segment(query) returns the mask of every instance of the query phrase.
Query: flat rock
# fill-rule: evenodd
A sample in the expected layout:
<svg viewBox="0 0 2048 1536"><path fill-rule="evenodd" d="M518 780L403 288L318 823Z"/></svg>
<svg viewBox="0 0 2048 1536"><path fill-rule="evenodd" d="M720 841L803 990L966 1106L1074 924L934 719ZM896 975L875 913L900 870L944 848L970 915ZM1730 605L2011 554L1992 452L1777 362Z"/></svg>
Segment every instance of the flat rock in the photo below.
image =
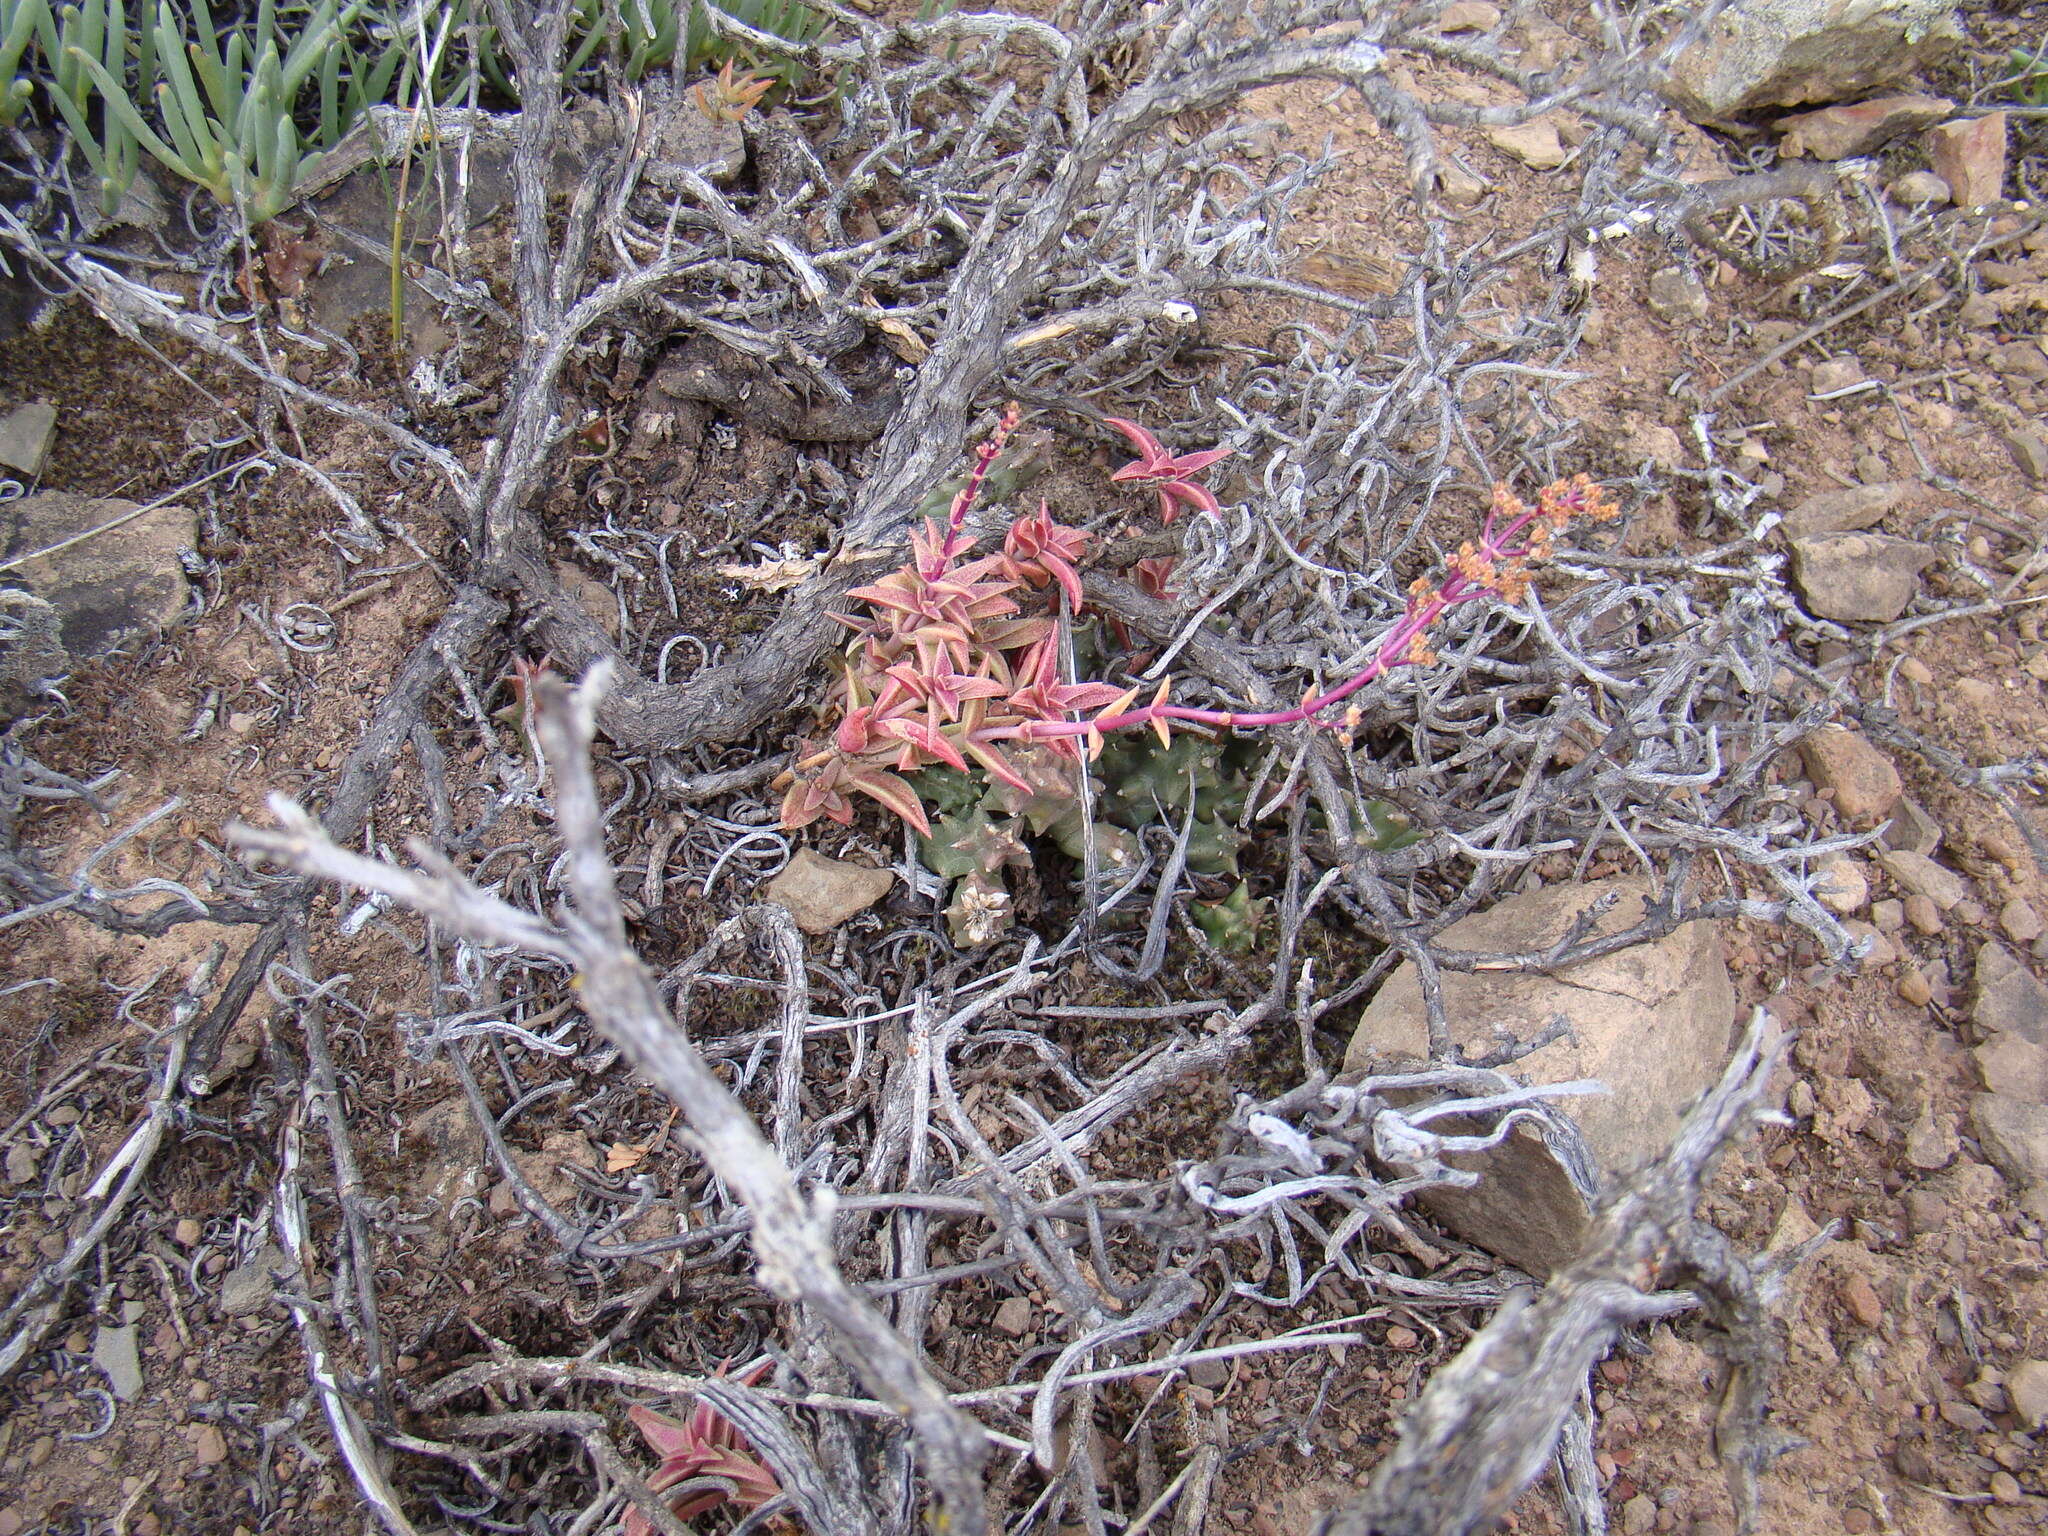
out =
<svg viewBox="0 0 2048 1536"><path fill-rule="evenodd" d="M2048 1047L2048 989L2011 952L1993 941L1979 947L1975 964L1972 1022L1986 1037L2007 1033L2039 1046Z"/></svg>
<svg viewBox="0 0 2048 1536"><path fill-rule="evenodd" d="M2026 1359L2008 1371L2005 1385L2008 1398L2024 1432L2033 1432L2048 1426L2048 1359Z"/></svg>
<svg viewBox="0 0 2048 1536"><path fill-rule="evenodd" d="M1899 94L1879 97L1853 104L1839 104L1781 119L1777 125L1783 132L1780 149L1782 156L1807 156L1827 162L1866 154L1904 133L1921 129L1942 121L1953 109L1953 103L1944 98L1921 94Z"/></svg>
<svg viewBox="0 0 2048 1536"><path fill-rule="evenodd" d="M1696 275L1681 267L1667 267L1654 272L1649 279L1646 301L1653 314L1668 324L1677 325L1698 323L1707 317L1711 308L1710 298L1704 285Z"/></svg>
<svg viewBox="0 0 2048 1536"><path fill-rule="evenodd" d="M1878 522L1888 514L1916 497L1918 488L1913 482L1895 481L1828 490L1811 495L1782 516L1787 537L1797 539L1824 534L1864 530Z"/></svg>
<svg viewBox="0 0 2048 1536"><path fill-rule="evenodd" d="M33 402L0 412L0 468L12 469L31 479L40 475L56 429L57 413L53 406L42 402Z"/></svg>
<svg viewBox="0 0 2048 1536"><path fill-rule="evenodd" d="M179 555L197 545L198 531L193 513L175 506L157 508L103 532L92 531L137 511L138 503L112 498L87 498L56 492L44 492L0 504L0 559L13 560L82 535L91 535L59 551L24 561L1 578L47 601L59 616L58 639L72 658L103 656L131 632L173 625L184 614L189 594Z"/></svg>
<svg viewBox="0 0 2048 1536"><path fill-rule="evenodd" d="M1951 50L1960 37L1950 0L1733 0L1696 43L1678 55L1659 87L1676 108L1697 121L1716 121L1753 108L1839 102L1898 81Z"/></svg>
<svg viewBox="0 0 2048 1536"><path fill-rule="evenodd" d="M1876 854L1879 865L1910 893L1925 896L1945 913L1968 897L1968 888L1961 877L1928 857L1902 850L1884 849Z"/></svg>
<svg viewBox="0 0 2048 1536"><path fill-rule="evenodd" d="M1817 900L1830 911L1840 915L1848 915L1860 911L1868 901L1869 891L1868 877L1860 861L1844 856L1834 856L1824 861L1815 871L1816 877L1813 892Z"/></svg>
<svg viewBox="0 0 2048 1536"><path fill-rule="evenodd" d="M2048 1106L2002 1094L1986 1093L1975 1096L1971 1106L1972 1121L1981 1147L1989 1161L2015 1183L2024 1186L2048 1182Z"/></svg>
<svg viewBox="0 0 2048 1536"><path fill-rule="evenodd" d="M2035 431L2017 430L2003 435L2003 441L2015 464L2029 480L2039 483L2048 480L2048 438Z"/></svg>
<svg viewBox="0 0 2048 1536"><path fill-rule="evenodd" d="M1438 16L1437 29L1446 36L1461 33L1488 32L1500 24L1502 13L1498 7L1484 0L1454 0L1451 4L1445 6Z"/></svg>
<svg viewBox="0 0 2048 1536"><path fill-rule="evenodd" d="M1972 1051L1980 1077L1987 1092L2034 1103L2048 1104L2048 1046L2037 1044L2016 1032L1999 1031Z"/></svg>
<svg viewBox="0 0 2048 1536"><path fill-rule="evenodd" d="M1880 534L1849 532L1795 539L1791 541L1793 574L1810 611L1819 617L1844 621L1887 622L1901 615L1917 589L1919 575L1936 557L1933 550L1913 541Z"/></svg>
<svg viewBox="0 0 2048 1536"><path fill-rule="evenodd" d="M1819 791L1832 791L1832 801L1840 815L1853 822L1875 821L1888 815L1902 796L1902 781L1892 761L1858 732L1829 726L1800 739L1797 749L1807 774Z"/></svg>
<svg viewBox="0 0 2048 1536"><path fill-rule="evenodd" d="M1523 124L1484 129L1485 136L1490 143L1532 169L1551 170L1563 166L1568 156L1568 151L1561 138L1556 124L1546 116Z"/></svg>
<svg viewBox="0 0 2048 1536"><path fill-rule="evenodd" d="M143 1382L136 1328L132 1322L121 1326L101 1325L96 1329L92 1354L93 1363L104 1373L113 1396L123 1402L134 1400L142 1392Z"/></svg>
<svg viewBox="0 0 2048 1536"><path fill-rule="evenodd" d="M2002 197L2007 155L2007 114L1995 111L1975 118L1957 120L1929 129L1925 144L1932 170L1945 182L1956 204L1965 208L1981 207Z"/></svg>
<svg viewBox="0 0 2048 1536"><path fill-rule="evenodd" d="M885 897L895 881L893 873L826 857L804 848L763 889L764 898L787 908L803 932L815 935L826 933Z"/></svg>
<svg viewBox="0 0 2048 1536"><path fill-rule="evenodd" d="M1577 1123L1603 1175L1624 1175L1664 1152L1688 1103L1719 1077L1731 1046L1736 1004L1714 924L1699 921L1661 940L1587 962L1559 976L1445 973L1444 996L1454 1043L1469 1055L1493 1051L1505 1037L1527 1041L1563 1013L1572 1033L1511 1065L1509 1073L1532 1084L1596 1078L1612 1089L1609 1095L1561 1098L1555 1106ZM1516 1130L1500 1148L1455 1162L1485 1175L1471 1190L1431 1191L1421 1200L1452 1229L1532 1273L1545 1274L1573 1257L1587 1230L1590 1206L1579 1184L1533 1131ZM1438 940L1447 948L1512 952L1552 944L1602 895L1618 899L1598 921L1598 932L1615 932L1640 920L1646 888L1641 881L1624 878L1579 885L1559 885L1516 895L1450 926ZM1347 1072L1384 1071L1427 1058L1427 1031L1416 972L1404 963L1365 1010L1346 1055Z"/></svg>
<svg viewBox="0 0 2048 1536"><path fill-rule="evenodd" d="M1944 835L1941 827L1912 797L1902 795L1893 808L1891 818L1881 835L1881 840L1886 847L1931 856L1941 844Z"/></svg>
<svg viewBox="0 0 2048 1536"><path fill-rule="evenodd" d="M1951 189L1943 179L1929 171L1912 171L1901 175L1890 183L1888 190L1893 200L1905 207L1936 206L1950 202L1952 198Z"/></svg>
<svg viewBox="0 0 2048 1536"><path fill-rule="evenodd" d="M220 1309L228 1317L252 1316L268 1306L276 1291L276 1272L286 1261L280 1249L267 1243L260 1251L222 1277L218 1297Z"/></svg>

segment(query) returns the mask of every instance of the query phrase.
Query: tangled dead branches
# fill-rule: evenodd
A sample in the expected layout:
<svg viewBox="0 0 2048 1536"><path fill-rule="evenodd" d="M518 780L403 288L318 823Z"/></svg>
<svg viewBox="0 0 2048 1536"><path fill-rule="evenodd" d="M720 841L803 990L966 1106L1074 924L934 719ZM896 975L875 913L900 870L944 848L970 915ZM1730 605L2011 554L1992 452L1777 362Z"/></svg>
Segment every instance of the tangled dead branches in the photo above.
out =
<svg viewBox="0 0 2048 1536"><path fill-rule="evenodd" d="M1690 218L1645 88L1645 64L1685 38L1634 12L1600 10L1601 55L1538 77L1485 38L1441 36L1432 6L1352 0L1073 4L1053 18L966 12L892 23L832 7L840 35L802 54L836 83L829 101L750 126L753 184L733 189L664 152L684 94L615 91L611 147L567 194L551 188L569 6L491 0L517 71L510 293L492 294L452 240L434 291L513 358L502 380L467 345L411 381L415 406L491 387L500 413L475 454L272 367L262 322L180 305L85 252L61 260L85 301L137 336L167 332L263 383L267 462L315 471L283 448L277 412L331 409L440 482L453 598L378 705L322 808L243 842L293 865L286 879L223 863L211 888L94 887L92 855L68 882L9 848L10 924L65 911L138 932L198 918L258 927L209 1007L203 976L171 1006L161 1077L132 1145L153 1151L250 998L267 986L298 1041L273 1157L279 1230L309 1298L325 1261L337 1301L293 1306L322 1413L380 1523L402 1533L425 1507L595 1530L628 1505L669 1536L680 1526L617 1442L616 1394L708 1400L770 1466L780 1492L743 1529L795 1514L818 1531L909 1531L930 1499L957 1532L1035 1521L1197 1530L1228 1448L1190 1410L1172 1431L1182 1470L1124 1501L1086 1431L1105 1401L1215 1361L1357 1343L1359 1317L1284 1327L1326 1277L1443 1316L1503 1299L1500 1276L1456 1272L1404 1212L1407 1197L1455 1177L1443 1115L1576 1134L1538 1094L1451 1049L1442 972L1558 969L1712 916L1794 921L1839 959L1848 937L1811 895L1815 862L1856 840L1818 836L1767 775L1774 756L1842 703L1784 645L1791 600L1745 501L1717 502L1714 547L1686 558L1627 554L1621 533L1557 555L1544 583L1446 627L1436 664L1373 685L1346 740L1299 725L1272 732L1244 820L1279 812L1276 945L1254 965L1216 953L1189 921L1184 845L1110 889L1089 870L1037 931L972 957L948 945L913 850L898 868L916 909L826 946L743 893L792 849L761 791L785 763L757 733L823 693L824 614L886 567L996 401L1031 402L1069 459L1108 442L1107 418L1141 418L1174 442L1228 446L1220 512L1142 536L1178 558L1179 600L1146 596L1107 559L1083 574L1086 603L1157 647L1136 685L1175 670L1191 704L1272 711L1357 672L1401 615L1406 581L1469 532L1494 481L1534 485L1577 469L1566 385L1579 332L1576 252L1648 200ZM1611 1202L1598 1242L1536 1305L1502 1315L1421 1403L1407 1438L1331 1532L1472 1529L1539 1470L1594 1357L1620 1325L1703 1301L1741 1353L1727 1444L1744 1479L1770 1456L1759 1394L1771 1356L1757 1278L1688 1221L1703 1170L1753 1109L1776 1047L1763 1025L1664 1163ZM381 1028L308 926L325 879L371 892L341 926L388 925L422 961L427 999L388 1023L389 1044L456 1075L496 1177L563 1264L592 1279L605 1330L583 1354L531 1355L493 1338L439 1379L401 1381L379 1314L378 1257L404 1238L363 1187L349 1127L367 1057L333 1047L330 1020ZM807 454L766 516L819 511L834 527L766 628L724 657L681 628L670 570L682 537L555 493L597 362L631 375L655 359L683 397L768 425ZM1249 94L1308 81L1338 92L1400 145L1407 176L1392 291L1361 299L1298 276L1289 223L1334 164L1327 150L1276 147L1242 113ZM1560 109L1586 119L1574 200L1513 237L1463 247L1439 192L1457 129L1515 124ZM1641 868L1655 889L1642 922L1613 935L1585 923L1526 954L1458 952L1436 936L1543 865ZM506 1138L542 1105L575 1102L665 1145L624 1062L682 1113L681 1171L665 1179L624 1166L561 1193L538 1189ZM1238 1098L1206 1155L1167 1169L1123 1165L1116 1140L1166 1098L1248 1064L1258 1033L1290 1025L1300 1039L1298 1082ZM1406 958L1421 974L1434 1062L1401 1081L1331 1082L1315 1035ZM955 1295L993 1283L1043 1298L1048 1337L996 1387L957 1391L929 1350ZM623 1359L682 1288L786 1306L746 1332L772 1383ZM542 761L522 756L494 727L486 658L510 636L603 686L535 681ZM423 873L355 852L408 749L422 778ZM656 976L633 953L631 928L681 903L707 912L687 956ZM53 1324L85 1250L9 1312L9 1366ZM90 799L10 747L0 767L0 820L14 834L35 792ZM623 620L615 637L559 578L565 548L605 566ZM1403 61L1487 82L1491 106L1408 89ZM1396 805L1420 836L1389 852L1360 825L1366 801ZM1257 1341L1211 1342L1236 1304L1269 1308L1283 1328ZM357 550L397 535L325 478ZM1151 989L1042 1000L1063 970ZM587 754L597 731L621 787L601 800ZM1116 508L1061 507L1115 548ZM310 1215L304 1182L321 1167L337 1216ZM1321 923L1343 932L1346 975L1312 942ZM654 1282L620 1288L629 1262L662 1266ZM686 641L700 664L671 682L668 659Z"/></svg>

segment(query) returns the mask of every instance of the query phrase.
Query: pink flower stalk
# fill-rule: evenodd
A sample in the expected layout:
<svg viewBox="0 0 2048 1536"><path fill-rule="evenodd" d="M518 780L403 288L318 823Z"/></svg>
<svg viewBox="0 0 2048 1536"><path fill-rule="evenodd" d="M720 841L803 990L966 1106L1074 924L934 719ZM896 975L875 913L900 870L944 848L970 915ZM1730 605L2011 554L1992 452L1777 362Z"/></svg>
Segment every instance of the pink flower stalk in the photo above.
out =
<svg viewBox="0 0 2048 1536"><path fill-rule="evenodd" d="M947 563L973 546L974 540L963 533L966 515L977 499L990 467L1000 454L1020 420L1020 407L1011 401L989 438L977 448L975 464L965 485L952 501L943 538L938 540L927 560L924 574L928 580L935 580L941 575Z"/></svg>
<svg viewBox="0 0 2048 1536"><path fill-rule="evenodd" d="M1220 515L1221 504L1207 487L1194 483L1192 477L1231 454L1229 449L1209 449L1175 457L1168 454L1157 437L1141 425L1123 418L1105 417L1106 424L1116 429L1132 443L1141 457L1115 471L1111 477L1114 482L1133 482L1155 486L1158 495L1163 523L1171 524L1178 516L1182 502L1212 515Z"/></svg>
<svg viewBox="0 0 2048 1536"><path fill-rule="evenodd" d="M1364 668L1347 681L1288 710L1242 713L1167 704L1165 682L1152 702L1140 708L1108 712L1082 722L1033 720L1020 730L1027 739L1079 736L1094 742L1104 733L1150 725L1166 741L1171 720L1219 729L1284 725L1311 718L1352 696L1399 665L1432 665L1436 658L1426 643L1426 632L1453 606L1491 596L1517 602L1528 587L1528 564L1546 557L1557 532L1576 516L1607 521L1618 512L1586 475L1546 487L1533 509L1499 486L1477 544L1467 541L1448 562L1450 573L1440 586L1420 577L1411 587L1406 611ZM1317 721L1327 727L1339 722Z"/></svg>

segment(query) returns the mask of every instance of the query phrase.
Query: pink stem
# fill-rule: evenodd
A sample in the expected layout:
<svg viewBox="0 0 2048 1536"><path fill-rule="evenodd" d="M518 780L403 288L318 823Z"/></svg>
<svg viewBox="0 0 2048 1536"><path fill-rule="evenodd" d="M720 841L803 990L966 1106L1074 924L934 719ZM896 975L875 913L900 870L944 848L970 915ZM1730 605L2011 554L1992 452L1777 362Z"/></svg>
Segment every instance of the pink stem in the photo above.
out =
<svg viewBox="0 0 2048 1536"><path fill-rule="evenodd" d="M1309 719L1350 697L1397 666L1412 664L1411 644L1452 606L1488 596L1492 589L1475 584L1461 572L1454 572L1430 600L1410 610L1384 639L1374 657L1359 673L1330 691L1287 710L1252 713L1212 710L1161 703L1090 721L1035 721L1023 730L1028 739L1081 736L1094 732L1119 731L1147 725L1156 720L1174 720L1223 728L1279 726ZM1480 554L1491 561L1511 560L1529 554L1528 549L1511 542L1536 516L1527 511L1496 534L1490 516L1481 536Z"/></svg>
<svg viewBox="0 0 2048 1536"><path fill-rule="evenodd" d="M965 487L955 497L950 509L945 539L924 575L926 580L938 580L965 545L962 536L966 516L976 501L990 466L1000 454L1018 419L1013 406L999 422L989 439L977 448L976 462Z"/></svg>

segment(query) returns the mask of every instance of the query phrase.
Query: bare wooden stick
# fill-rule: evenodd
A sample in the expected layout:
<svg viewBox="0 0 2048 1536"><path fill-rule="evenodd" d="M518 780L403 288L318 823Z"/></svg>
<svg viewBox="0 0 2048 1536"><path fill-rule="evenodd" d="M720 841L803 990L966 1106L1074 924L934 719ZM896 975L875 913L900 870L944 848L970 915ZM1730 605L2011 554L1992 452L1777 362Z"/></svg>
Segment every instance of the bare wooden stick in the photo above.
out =
<svg viewBox="0 0 2048 1536"><path fill-rule="evenodd" d="M772 1294L813 1306L835 1331L840 1358L876 1397L908 1418L948 1529L966 1534L987 1530L978 1477L986 1446L979 1425L952 1405L907 1344L841 1276L832 1248L830 1210L806 1200L756 1124L677 1027L627 940L624 916L603 844L601 810L588 758L596 704L605 680L602 669L572 695L558 678L540 680L538 728L556 787L556 815L568 856L568 880L577 902L560 927L475 889L428 849L414 848L430 872L414 873L337 848L299 807L280 795L269 801L284 830L274 832L239 826L231 834L236 843L312 875L389 895L459 934L571 963L577 968L583 1000L596 1026L681 1109L702 1155L748 1209L761 1282Z"/></svg>

